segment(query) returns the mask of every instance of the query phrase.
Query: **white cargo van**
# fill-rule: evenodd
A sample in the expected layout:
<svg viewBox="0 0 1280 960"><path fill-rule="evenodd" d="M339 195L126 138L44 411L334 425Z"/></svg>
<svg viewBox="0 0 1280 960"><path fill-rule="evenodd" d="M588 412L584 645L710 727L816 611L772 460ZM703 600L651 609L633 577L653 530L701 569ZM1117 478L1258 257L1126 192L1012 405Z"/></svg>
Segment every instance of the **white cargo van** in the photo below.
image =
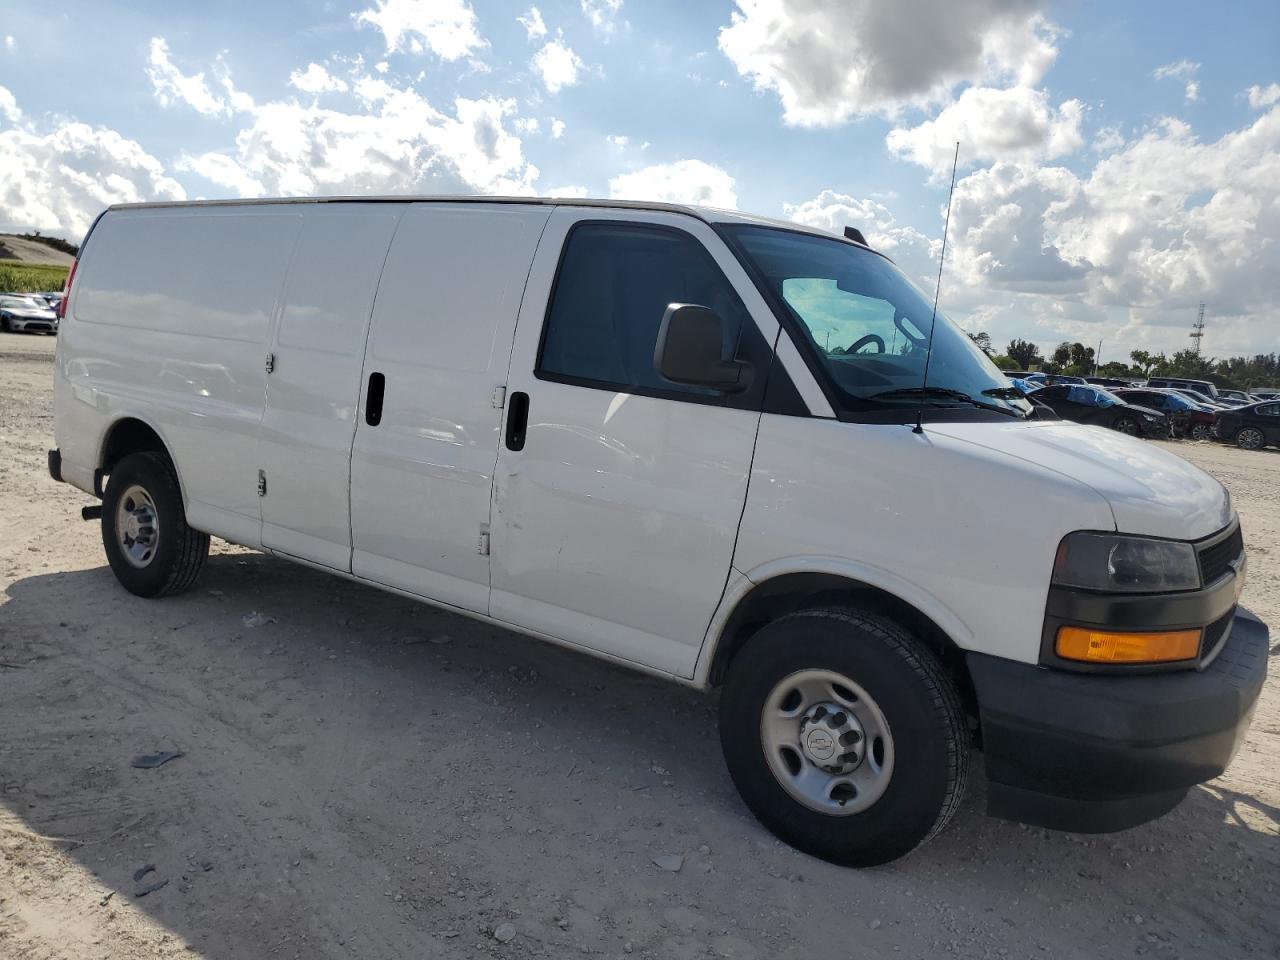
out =
<svg viewBox="0 0 1280 960"><path fill-rule="evenodd" d="M781 838L821 858L861 866L895 859L938 832L960 805L973 745L984 751L991 814L1069 830L1118 830L1165 813L1193 786L1223 772L1246 729L1266 671L1267 627L1236 605L1245 572L1241 529L1224 487L1177 456L1113 431L1042 420L956 325L939 316L924 386L932 304L883 256L855 240L730 212L619 202L392 198L123 206L106 211L88 237L71 281L56 359L56 442L50 473L98 497L109 565L128 591L153 598L191 586L214 535L699 687L720 687L721 737L729 772L754 814Z"/></svg>

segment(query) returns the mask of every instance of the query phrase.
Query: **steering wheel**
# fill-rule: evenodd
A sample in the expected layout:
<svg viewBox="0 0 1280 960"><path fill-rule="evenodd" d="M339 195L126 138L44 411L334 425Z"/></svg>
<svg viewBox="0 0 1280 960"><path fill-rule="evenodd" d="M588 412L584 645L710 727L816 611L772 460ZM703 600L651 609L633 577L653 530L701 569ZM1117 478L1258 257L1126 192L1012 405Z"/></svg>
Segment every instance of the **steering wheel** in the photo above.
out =
<svg viewBox="0 0 1280 960"><path fill-rule="evenodd" d="M877 348L876 352L882 354L886 352L885 341L879 335L873 334L869 334L862 337L848 347L845 351L846 355L859 352L861 348L870 344L874 344Z"/></svg>

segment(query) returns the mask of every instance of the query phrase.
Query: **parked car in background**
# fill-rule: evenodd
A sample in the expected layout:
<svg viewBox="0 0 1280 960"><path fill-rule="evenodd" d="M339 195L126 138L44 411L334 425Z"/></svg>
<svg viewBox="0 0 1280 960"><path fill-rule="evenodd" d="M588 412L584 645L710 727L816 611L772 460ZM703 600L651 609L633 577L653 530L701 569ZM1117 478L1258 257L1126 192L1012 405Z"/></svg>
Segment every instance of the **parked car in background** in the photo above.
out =
<svg viewBox="0 0 1280 960"><path fill-rule="evenodd" d="M1280 400L1272 400L1219 413L1218 437L1225 442L1233 443L1244 449L1257 450L1269 445L1280 446Z"/></svg>
<svg viewBox="0 0 1280 960"><path fill-rule="evenodd" d="M1280 399L1280 389L1274 388L1254 388L1249 391L1250 395L1254 397L1259 401Z"/></svg>
<svg viewBox="0 0 1280 960"><path fill-rule="evenodd" d="M1063 418L1081 423L1107 427L1131 436L1167 438L1171 435L1170 419L1161 411L1127 402L1105 389L1087 384L1053 384L1035 391L1035 400L1048 406Z"/></svg>
<svg viewBox="0 0 1280 960"><path fill-rule="evenodd" d="M1174 435L1200 440L1208 439L1215 435L1218 412L1196 403L1177 391L1142 388L1118 389L1112 392L1127 403L1133 404L1161 411L1170 421Z"/></svg>
<svg viewBox="0 0 1280 960"><path fill-rule="evenodd" d="M44 302L27 295L0 295L0 329L5 332L30 331L49 333L57 333L58 317Z"/></svg>
<svg viewBox="0 0 1280 960"><path fill-rule="evenodd" d="M1048 374L1038 371L1027 375L1024 379L1033 382L1038 382L1044 384L1085 384L1086 382L1083 377L1061 374Z"/></svg>
<svg viewBox="0 0 1280 960"><path fill-rule="evenodd" d="M27 295L38 301L43 301L48 307L56 312L58 306L62 301L64 294L60 291L45 291L32 293Z"/></svg>
<svg viewBox="0 0 1280 960"><path fill-rule="evenodd" d="M1146 386L1159 388L1191 390L1201 393L1212 399L1216 399L1218 391L1215 384L1206 380L1202 380L1182 378L1154 377L1147 380Z"/></svg>
<svg viewBox="0 0 1280 960"><path fill-rule="evenodd" d="M1197 390L1186 388L1174 388L1176 392L1201 405L1213 410L1225 410L1234 409L1232 405L1211 397Z"/></svg>
<svg viewBox="0 0 1280 960"><path fill-rule="evenodd" d="M1218 394L1219 398L1238 406L1249 405L1259 402L1264 398L1254 396L1244 391L1219 389Z"/></svg>
<svg viewBox="0 0 1280 960"><path fill-rule="evenodd" d="M1099 377L1085 377L1084 380L1087 383L1108 388L1127 388L1135 386L1137 381L1131 378Z"/></svg>

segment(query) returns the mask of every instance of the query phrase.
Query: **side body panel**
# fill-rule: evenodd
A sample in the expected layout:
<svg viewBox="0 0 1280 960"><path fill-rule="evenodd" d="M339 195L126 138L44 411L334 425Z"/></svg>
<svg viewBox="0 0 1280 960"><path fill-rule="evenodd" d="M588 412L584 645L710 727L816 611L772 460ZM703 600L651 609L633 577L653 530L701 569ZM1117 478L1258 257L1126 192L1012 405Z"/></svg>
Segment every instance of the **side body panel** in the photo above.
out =
<svg viewBox="0 0 1280 960"><path fill-rule="evenodd" d="M352 570L361 577L468 610L488 612L489 557L479 551L480 534L487 525L502 411L494 405L495 390L504 383L514 327L531 261L550 208L507 204L423 203L406 209L387 259L376 300L363 377L361 406L373 373L386 377L381 423L371 427L360 417L351 464Z"/></svg>
<svg viewBox="0 0 1280 960"><path fill-rule="evenodd" d="M70 480L91 484L108 428L122 417L135 417L152 426L168 446L179 469L189 521L198 529L251 545L258 544L260 519L256 482L257 437L264 403L266 353L271 326L301 218L296 207L276 206L110 210L99 222L79 264L58 351L58 440Z"/></svg>
<svg viewBox="0 0 1280 960"><path fill-rule="evenodd" d="M349 496L350 456L356 425L362 366L369 321L384 259L403 208L399 205L332 204L308 206L285 287L281 312L271 347L273 370L268 376L257 464L266 477L267 494L261 501L263 546L349 572L351 560Z"/></svg>
<svg viewBox="0 0 1280 960"><path fill-rule="evenodd" d="M699 647L728 577L759 415L756 411L642 395L541 379L534 375L548 305L564 240L576 221L602 219L664 225L688 232L704 245L733 286L770 346L778 327L729 251L707 225L676 214L559 208L550 221L531 273L515 339L508 389L529 394L528 426L523 450L501 449L494 488L492 616L654 669L691 677Z"/></svg>
<svg viewBox="0 0 1280 960"><path fill-rule="evenodd" d="M918 435L905 425L875 425L767 415L762 418L748 499L733 563L755 584L792 571L832 573L871 584L901 598L934 620L961 648L1036 663L1050 577L1057 544L1066 533L1080 529L1111 530L1116 526L1106 499L1056 470L1030 462L1011 463L1008 454L944 435L930 427ZM999 424L975 424L973 433L1006 429ZM1031 431L1059 425L1021 423L1010 426ZM698 666L703 676L710 663L711 643Z"/></svg>

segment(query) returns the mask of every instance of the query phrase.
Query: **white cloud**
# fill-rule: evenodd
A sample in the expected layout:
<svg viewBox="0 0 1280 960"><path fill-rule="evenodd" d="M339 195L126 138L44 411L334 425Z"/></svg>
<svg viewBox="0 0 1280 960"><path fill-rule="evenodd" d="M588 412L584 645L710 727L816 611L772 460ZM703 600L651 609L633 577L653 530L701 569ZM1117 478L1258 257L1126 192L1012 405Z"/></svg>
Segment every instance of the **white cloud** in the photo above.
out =
<svg viewBox="0 0 1280 960"><path fill-rule="evenodd" d="M385 75L389 69L389 62L385 60L375 62L374 68L377 73Z"/></svg>
<svg viewBox="0 0 1280 960"><path fill-rule="evenodd" d="M330 74L324 67L312 61L305 70L295 70L290 74L289 81L290 85L303 92L317 94L328 92L344 92L348 90L348 84L341 79Z"/></svg>
<svg viewBox="0 0 1280 960"><path fill-rule="evenodd" d="M1103 154L1110 153L1124 145L1126 141L1118 125L1112 125L1099 130L1095 136L1091 146L1096 153Z"/></svg>
<svg viewBox="0 0 1280 960"><path fill-rule="evenodd" d="M696 159L687 159L668 164L657 164L609 179L609 193L611 198L644 200L694 204L725 208L737 208L737 199L733 178L723 169Z"/></svg>
<svg viewBox="0 0 1280 960"><path fill-rule="evenodd" d="M531 62L532 67L538 72L547 91L554 94L565 88L576 84L584 65L579 56L559 38L550 41L537 51Z"/></svg>
<svg viewBox="0 0 1280 960"><path fill-rule="evenodd" d="M629 141L629 137L625 135L617 135L611 134L606 136L606 141L611 145L620 148L625 147Z"/></svg>
<svg viewBox="0 0 1280 960"><path fill-rule="evenodd" d="M1200 63L1184 59L1157 67L1151 75L1157 80L1170 79L1179 79L1185 81L1184 95L1187 102L1196 102L1200 100L1198 80L1194 79L1201 67Z"/></svg>
<svg viewBox="0 0 1280 960"><path fill-rule="evenodd" d="M1152 75L1155 79L1184 79L1196 75L1201 64L1184 59L1155 68Z"/></svg>
<svg viewBox="0 0 1280 960"><path fill-rule="evenodd" d="M13 94L5 86L0 86L0 116L15 124L21 120L22 113Z"/></svg>
<svg viewBox="0 0 1280 960"><path fill-rule="evenodd" d="M242 194L294 195L424 193L473 193L532 194L539 170L525 159L520 138L504 126L516 111L515 99L455 99L452 114L438 110L413 89L396 87L377 77L360 77L352 87L365 109L353 113L285 100L261 104L250 125L240 131L231 154L205 154L184 160L187 168Z"/></svg>
<svg viewBox="0 0 1280 960"><path fill-rule="evenodd" d="M619 27L618 14L623 5L623 0L580 0L581 10L597 33L607 39L617 32ZM623 28L629 25L622 21Z"/></svg>
<svg viewBox="0 0 1280 960"><path fill-rule="evenodd" d="M74 121L64 121L44 132L31 125L0 130L0 230L18 232L36 229L78 242L102 208L114 203L186 199L183 187L166 174L163 164L140 146L111 129L96 127ZM12 110L20 116L15 103Z"/></svg>
<svg viewBox="0 0 1280 960"><path fill-rule="evenodd" d="M1273 83L1265 87L1255 84L1246 91L1249 106L1254 109L1260 109L1272 106L1280 102L1280 83Z"/></svg>
<svg viewBox="0 0 1280 960"><path fill-rule="evenodd" d="M514 121L514 125L516 129L523 133L534 133L538 132L540 126L539 121L535 116L530 118L520 118Z"/></svg>
<svg viewBox="0 0 1280 960"><path fill-rule="evenodd" d="M1184 325L1196 303L1205 299L1218 317L1236 317L1241 331L1273 321L1274 304L1280 300L1280 230L1280 106L1212 143L1201 143L1183 122L1168 118L1136 140L1102 158L1084 178L1066 169L1005 162L966 177L957 184L952 219L956 274L969 285L1008 290L1069 294L1096 308L1127 310L1147 326ZM1254 342L1260 347L1266 339L1255 333Z"/></svg>
<svg viewBox="0 0 1280 960"><path fill-rule="evenodd" d="M553 139L560 139L565 132L566 126L565 122L559 119L552 117L550 121L550 126L551 134Z"/></svg>
<svg viewBox="0 0 1280 960"><path fill-rule="evenodd" d="M952 85L963 80L1011 80L1026 88L1037 84L1056 57L1059 30L1036 11L1036 0L958 0L930 6L927 12L915 3L856 0L842 4L823 4L808 0L738 0L739 11L732 12L730 24L719 31L719 47L757 90L775 92L782 103L785 122L801 126L832 126L871 112L891 112L905 103L920 103L940 97Z"/></svg>
<svg viewBox="0 0 1280 960"><path fill-rule="evenodd" d="M799 204L783 203L784 216L795 222L825 230L840 237L847 225L860 229L871 246L893 258L905 272L917 279L924 279L927 274L936 273L936 244L915 228L897 224L895 217L885 205L870 199L860 199L831 190L824 190L814 198Z"/></svg>
<svg viewBox="0 0 1280 960"><path fill-rule="evenodd" d="M568 198L573 199L589 197L588 187L582 186L571 185L549 189L545 192L545 196L555 198Z"/></svg>
<svg viewBox="0 0 1280 960"><path fill-rule="evenodd" d="M204 72L188 75L183 74L171 60L167 43L162 37L152 37L146 70L157 100L163 106L185 104L203 115L228 117L238 112L251 112L254 108L253 98L236 88L231 78L229 70L221 58L214 62L212 84L207 80Z"/></svg>
<svg viewBox="0 0 1280 960"><path fill-rule="evenodd" d="M481 36L474 11L465 0L374 0L374 6L352 15L358 24L368 23L380 30L385 39L387 52L422 53L426 48L444 61L455 61L487 46L487 41Z"/></svg>
<svg viewBox="0 0 1280 960"><path fill-rule="evenodd" d="M4 42L6 49L12 51L16 45L16 38L12 35L6 35L4 38Z"/></svg>
<svg viewBox="0 0 1280 960"><path fill-rule="evenodd" d="M535 6L530 8L524 15L516 18L525 29L529 40L539 39L547 34L547 29L540 10Z"/></svg>
<svg viewBox="0 0 1280 960"><path fill-rule="evenodd" d="M243 197L263 196L266 192L262 183L246 172L237 161L228 156L218 153L211 152L196 156L184 156L179 158L175 164L177 169L196 174Z"/></svg>
<svg viewBox="0 0 1280 960"><path fill-rule="evenodd" d="M955 143L960 142L961 158L970 163L976 160L1050 158L1061 156L1076 150L1083 142L1080 132L1083 105L1077 100L1066 101L1055 110L1049 103L1045 91L1019 86L1006 89L969 87L936 117L913 128L895 128L887 135L886 144L894 154L936 171L949 170L954 155Z"/></svg>

